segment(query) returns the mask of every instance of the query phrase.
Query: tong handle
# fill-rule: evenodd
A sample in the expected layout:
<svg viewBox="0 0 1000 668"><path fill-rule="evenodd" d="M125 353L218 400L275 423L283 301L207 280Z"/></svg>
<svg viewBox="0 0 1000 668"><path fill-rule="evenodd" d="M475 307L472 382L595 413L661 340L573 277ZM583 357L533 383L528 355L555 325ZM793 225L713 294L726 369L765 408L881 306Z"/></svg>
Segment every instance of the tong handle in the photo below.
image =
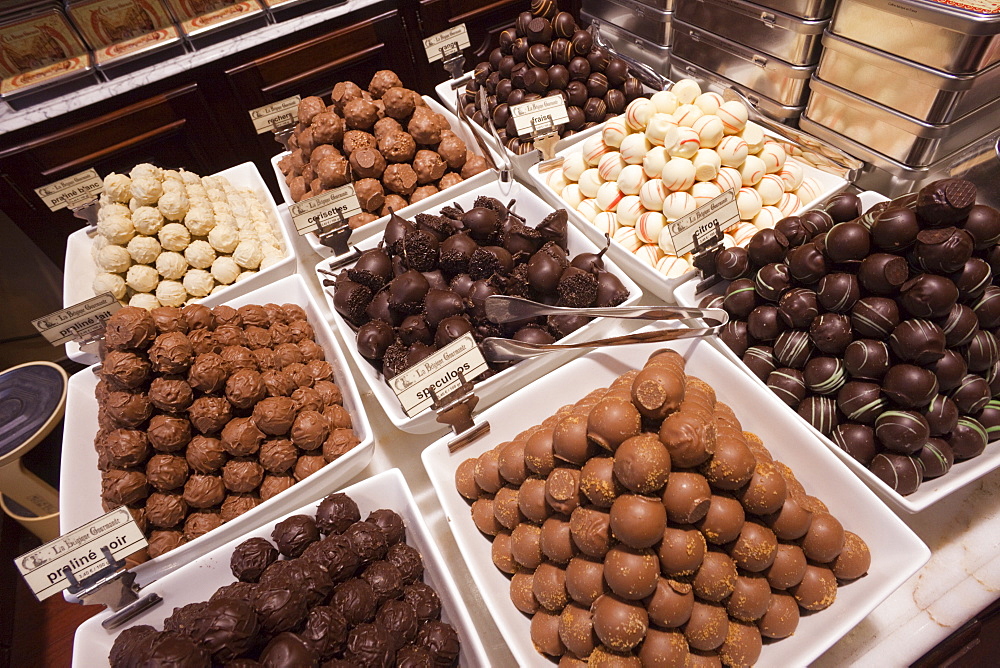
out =
<svg viewBox="0 0 1000 668"><path fill-rule="evenodd" d="M707 309L660 305L650 306L630 306L577 308L550 306L519 297L502 295L493 295L484 300L487 317L493 322L500 323L522 320L543 315L580 315L594 317L606 317L628 319L659 320L671 320L695 318L717 321L724 325L729 317L723 309Z"/></svg>

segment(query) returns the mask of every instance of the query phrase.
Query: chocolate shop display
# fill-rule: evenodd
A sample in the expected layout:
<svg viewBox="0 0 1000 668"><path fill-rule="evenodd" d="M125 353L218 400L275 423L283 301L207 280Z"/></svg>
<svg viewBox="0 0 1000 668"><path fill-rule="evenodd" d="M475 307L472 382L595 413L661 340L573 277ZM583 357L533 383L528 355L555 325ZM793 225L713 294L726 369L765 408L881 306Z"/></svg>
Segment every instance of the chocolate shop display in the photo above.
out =
<svg viewBox="0 0 1000 668"><path fill-rule="evenodd" d="M760 439L743 429L732 409L717 399L711 385L685 373L685 357L668 349L653 354L641 370L625 372L608 387L593 392L511 439L457 465L453 485L471 504L472 522L492 541L493 565L510 577L510 603L531 619L530 634L535 650L567 665L685 665L693 659L719 661L726 665L751 665L759 658L763 644L793 636L801 615L822 611L835 603L839 586L866 575L872 560L866 541L843 526L819 499L808 494L788 467L775 460Z"/></svg>
<svg viewBox="0 0 1000 668"><path fill-rule="evenodd" d="M901 496L913 494L923 481L947 474L953 464L982 455L1000 425L990 399L1000 394L1000 356L996 339L1000 289L994 285L1000 250L1000 211L976 203L976 188L968 181L949 179L928 184L906 203L882 203L863 214L856 195L838 195L826 208L779 220L774 230L759 231L745 249L727 249L717 256L718 275L730 281L723 295L705 297L703 303L720 302L733 319L721 334L722 341L792 409Z"/></svg>
<svg viewBox="0 0 1000 668"><path fill-rule="evenodd" d="M329 363L301 305L268 303L263 305L162 307L151 310L124 306L108 319L96 393L98 404L98 431L94 442L101 474L101 497L106 510L125 504L149 539L148 555L154 558L200 536L277 495L348 452L360 442Z"/></svg>

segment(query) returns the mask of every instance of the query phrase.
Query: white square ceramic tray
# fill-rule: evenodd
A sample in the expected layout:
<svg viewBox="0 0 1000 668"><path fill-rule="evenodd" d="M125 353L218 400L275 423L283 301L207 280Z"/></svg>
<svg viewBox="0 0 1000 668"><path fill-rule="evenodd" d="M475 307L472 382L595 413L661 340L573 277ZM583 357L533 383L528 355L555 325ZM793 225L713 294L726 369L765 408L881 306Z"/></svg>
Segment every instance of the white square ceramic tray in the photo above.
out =
<svg viewBox="0 0 1000 668"><path fill-rule="evenodd" d="M421 515L418 507L399 469L391 469L343 489L358 505L363 518L376 509L389 508L400 514L406 525L406 542L420 551L425 567L423 581L435 589L442 601L442 620L452 625L458 633L461 645L458 665L468 667L488 666L490 662L456 585ZM163 620L170 615L175 607L205 600L219 587L234 581L229 564L234 548L251 537L261 537L269 540L273 526L279 517L263 526L235 537L220 547L156 581L143 592L155 592L164 598L162 603L130 621L124 628L146 624L162 629ZM110 613L104 612L88 620L77 629L74 642L72 665L77 668L88 668L108 665L107 657L120 629L108 632L99 624ZM334 489L318 491L308 500L300 500L298 508L287 512L284 516L303 514L314 516L317 502Z"/></svg>
<svg viewBox="0 0 1000 668"><path fill-rule="evenodd" d="M354 432L360 441L353 449L311 476L239 517L204 535L134 569L139 584L146 584L248 531L311 500L327 494L351 478L367 465L373 456L375 445L370 424L348 365L318 305L311 295L302 277L296 275L281 279L267 286L228 301L234 307L250 304L294 303L303 307L314 330L317 343L321 345L335 372L335 381L342 391L344 407L351 413ZM91 367L71 376L68 387L61 462L60 499L60 528L63 533L103 515L101 496L101 479L93 442L98 429L96 400L94 394L98 378Z"/></svg>
<svg viewBox="0 0 1000 668"><path fill-rule="evenodd" d="M852 457L786 405L779 402L784 411L799 421L827 446L853 471L891 505L908 513L916 513L924 510L950 494L975 481L1000 466L1000 443L995 441L987 445L985 453L972 459L956 463L948 473L940 477L923 482L914 493L906 496L901 495L872 473L869 469ZM675 298L681 306L696 306L706 294L723 294L727 284L721 281L704 292L695 294L698 281L691 281L675 289ZM713 337L713 342L731 362L746 373L758 386L770 392L765 383L750 371L738 356L717 337ZM865 210L879 202L888 201L886 197L867 190L859 195Z"/></svg>
<svg viewBox="0 0 1000 668"><path fill-rule="evenodd" d="M207 305L213 306L266 285L275 280L292 274L295 270L295 258L288 232L282 223L273 198L254 163L247 162L214 174L227 178L235 188L249 188L261 199L268 214L269 221L278 232L286 253L283 259L270 267L198 301ZM63 307L71 306L94 296L92 285L98 270L90 252L95 239L87 233L89 228L85 227L71 234L67 240L63 285ZM66 343L67 355L73 360L86 365L98 362L97 356L81 351L77 342Z"/></svg>
<svg viewBox="0 0 1000 668"><path fill-rule="evenodd" d="M668 302L674 302L673 292L680 285L690 280L696 275L693 271L676 278L668 278L641 261L618 242L612 241L607 256L624 270L638 283L649 292ZM804 211L844 189L849 184L846 180L802 162L804 175L815 179L820 185L821 193L816 199L803 205L799 211ZM548 203L558 207L566 206L566 202L551 188L539 171L539 165L535 165L530 168L529 173L532 185ZM590 239L603 245L604 237L598 229L574 209L568 208L571 223L579 228ZM559 151L558 156L564 156L574 152L582 151L582 146L578 145Z"/></svg>
<svg viewBox="0 0 1000 668"><path fill-rule="evenodd" d="M391 388L369 362L358 352L355 332L334 307L331 293L327 289L324 293L337 327L348 351L392 423L403 431L422 434L440 432L448 427L436 421L436 414L428 408L412 418L406 416ZM576 350L563 353L553 353L522 362L476 384L476 394L480 397L479 407L480 411L579 354ZM509 189L495 180L483 186L475 187L459 184L447 192L453 193L444 206L456 202L466 210L472 208L476 198L482 196L494 197L504 202L516 199L515 212L524 217L529 226L534 226L553 211L551 207L527 189L513 181ZM617 321L605 318L595 320L559 341L568 343L608 337L618 325ZM568 226L568 246L570 257L582 252L599 252L598 248L572 226ZM641 289L612 262L605 260L606 268L618 277L629 291L629 298L623 305L633 305L642 295ZM359 243L357 248L362 251L376 247L382 238L381 234ZM324 260L316 266L320 283L331 277L318 271L327 268L332 260ZM428 212L437 212L442 207L436 207Z"/></svg>
<svg viewBox="0 0 1000 668"><path fill-rule="evenodd" d="M447 118L452 130L465 142L469 150L481 155L482 151L467 127L454 116L453 111L442 106L430 96L421 97L433 111L442 114ZM451 189L447 189L426 199L395 212L407 219L429 207L447 203ZM380 232L388 221L388 215L376 220L353 231L350 240L352 244L368 238ZM281 153L271 158L271 163L285 204L290 206L293 202L285 177L278 165L279 161L288 153ZM315 233L308 233L304 235L311 248L322 257L333 256L333 250L322 244ZM298 234L293 225L285 234ZM474 178L482 177L484 173L481 173ZM487 176L483 178L488 180L493 177Z"/></svg>
<svg viewBox="0 0 1000 668"><path fill-rule="evenodd" d="M732 406L744 429L756 433L777 460L789 465L808 493L821 499L846 528L860 535L870 547L872 564L866 577L838 589L837 600L828 610L802 617L795 635L782 641L766 644L758 662L760 666L805 666L821 654L874 609L927 561L931 552L918 537L867 488L841 466L834 455L817 443L814 435L799 422L790 419L777 398L731 368L720 353L705 340L685 340L669 344L687 359L687 372L713 385L719 400ZM459 463L479 455L553 414L561 406L578 400L594 389L608 386L619 374L642 366L652 351L662 348L663 344L644 344L590 353L572 362L484 412L480 418L491 424L491 433L452 454L444 437L423 451L422 460L471 573L520 667L553 665L533 648L529 633L530 620L516 609L509 599L509 580L492 564L491 543L472 522L469 504L456 492L454 478Z"/></svg>

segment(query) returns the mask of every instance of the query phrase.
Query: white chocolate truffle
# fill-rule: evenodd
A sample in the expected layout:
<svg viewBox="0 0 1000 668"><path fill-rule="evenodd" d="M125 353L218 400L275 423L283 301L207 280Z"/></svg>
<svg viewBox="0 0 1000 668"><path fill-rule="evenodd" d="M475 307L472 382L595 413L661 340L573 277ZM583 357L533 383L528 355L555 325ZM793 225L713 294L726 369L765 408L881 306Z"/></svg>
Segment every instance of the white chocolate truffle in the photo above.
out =
<svg viewBox="0 0 1000 668"><path fill-rule="evenodd" d="M810 206L813 201L820 197L822 193L822 187L818 181L813 177L804 177L802 182L795 193L805 206Z"/></svg>
<svg viewBox="0 0 1000 668"><path fill-rule="evenodd" d="M173 280L180 280L187 271L189 266L184 256L177 252L163 252L157 257L155 265L157 271L164 279Z"/></svg>
<svg viewBox="0 0 1000 668"><path fill-rule="evenodd" d="M763 206L762 199L760 193L752 187L742 187L736 194L736 201L739 212L740 219L750 221L758 214Z"/></svg>
<svg viewBox="0 0 1000 668"><path fill-rule="evenodd" d="M179 173L182 180L186 185L196 185L203 188L201 177L197 174L180 168Z"/></svg>
<svg viewBox="0 0 1000 668"><path fill-rule="evenodd" d="M589 222L593 222L595 218L602 210L594 197L581 201L576 208L577 212Z"/></svg>
<svg viewBox="0 0 1000 668"><path fill-rule="evenodd" d="M750 222L741 222L727 230L727 233L731 233L735 246L745 247L756 234L759 230Z"/></svg>
<svg viewBox="0 0 1000 668"><path fill-rule="evenodd" d="M557 195L561 193L565 186L569 183L565 177L561 169L555 169L546 174L546 183Z"/></svg>
<svg viewBox="0 0 1000 668"><path fill-rule="evenodd" d="M566 156L563 165L563 171L566 178L570 181L579 181L581 175L589 166L582 153L574 152Z"/></svg>
<svg viewBox="0 0 1000 668"><path fill-rule="evenodd" d="M135 234L135 229L129 217L118 215L112 215L98 221L97 226L98 233L105 237L108 241L114 244L123 245L127 243Z"/></svg>
<svg viewBox="0 0 1000 668"><path fill-rule="evenodd" d="M124 279L116 273L100 272L95 277L92 286L95 295L99 295L110 292L114 298L120 300L124 298L126 293L126 284Z"/></svg>
<svg viewBox="0 0 1000 668"><path fill-rule="evenodd" d="M656 270L667 278L678 278L688 273L692 268L689 262L683 258L672 255L664 255L657 263Z"/></svg>
<svg viewBox="0 0 1000 668"><path fill-rule="evenodd" d="M596 197L597 192L600 186L603 182L596 167L591 167L582 173L578 182L581 193L588 198L592 198Z"/></svg>
<svg viewBox="0 0 1000 668"><path fill-rule="evenodd" d="M659 146L655 146L650 149L644 157L642 162L643 170L647 176L651 179L660 177L663 168L670 159L670 155L665 147Z"/></svg>
<svg viewBox="0 0 1000 668"><path fill-rule="evenodd" d="M127 249L133 261L140 264L153 264L162 251L161 246L155 237L147 236L136 236L127 244Z"/></svg>
<svg viewBox="0 0 1000 668"><path fill-rule="evenodd" d="M163 178L163 169L149 163L140 163L134 167L130 172L130 176L134 180L138 178L151 178L161 182Z"/></svg>
<svg viewBox="0 0 1000 668"><path fill-rule="evenodd" d="M674 112L673 117L679 126L691 128L697 120L705 115L700 108L692 104L683 104Z"/></svg>
<svg viewBox="0 0 1000 668"><path fill-rule="evenodd" d="M257 269L263 257L261 248L259 242L252 240L246 240L240 242L233 253L233 258L239 265L245 269Z"/></svg>
<svg viewBox="0 0 1000 668"><path fill-rule="evenodd" d="M582 147L582 154L588 165L595 166L599 163L600 157L612 149L605 143L601 134L595 134L584 140Z"/></svg>
<svg viewBox="0 0 1000 668"><path fill-rule="evenodd" d="M108 197L102 195L99 199L99 205L97 218L99 222L104 219L110 217L119 216L130 217L132 211L128 205L111 201Z"/></svg>
<svg viewBox="0 0 1000 668"><path fill-rule="evenodd" d="M629 133L624 116L619 115L611 118L606 122L601 134L605 144L609 147L615 148L619 147L622 141Z"/></svg>
<svg viewBox="0 0 1000 668"><path fill-rule="evenodd" d="M692 160L695 170L695 181L711 181L716 178L722 165L719 155L713 150L709 148L704 148L699 150Z"/></svg>
<svg viewBox="0 0 1000 668"><path fill-rule="evenodd" d="M701 147L699 135L692 129L688 127L678 127L678 139L676 145L669 150L670 155L675 157L691 159Z"/></svg>
<svg viewBox="0 0 1000 668"><path fill-rule="evenodd" d="M641 164L630 164L623 168L620 173L617 180L618 186L621 191L627 195L637 195L643 185L648 179Z"/></svg>
<svg viewBox="0 0 1000 668"><path fill-rule="evenodd" d="M595 199L602 211L615 211L621 199L624 195L620 190L617 182L612 181L603 183L599 188Z"/></svg>
<svg viewBox="0 0 1000 668"><path fill-rule="evenodd" d="M784 189L788 192L793 192L799 188L804 177L804 170L802 165L798 160L792 159L787 159L783 168L778 172L784 183Z"/></svg>
<svg viewBox="0 0 1000 668"><path fill-rule="evenodd" d="M114 244L108 244L101 249L98 255L97 262L98 267L106 272L119 273L126 271L132 263L131 255L125 247Z"/></svg>
<svg viewBox="0 0 1000 668"><path fill-rule="evenodd" d="M719 169L719 174L715 180L716 184L720 187L722 191L730 190L737 191L742 187L742 177L739 171L733 168L725 166Z"/></svg>
<svg viewBox="0 0 1000 668"><path fill-rule="evenodd" d="M635 133L627 136L623 140L619 150L626 163L631 164L641 164L645 155L649 151L652 146L644 133Z"/></svg>
<svg viewBox="0 0 1000 668"><path fill-rule="evenodd" d="M721 95L712 91L701 93L694 101L694 104L699 107L704 114L709 115L715 115L724 101Z"/></svg>
<svg viewBox="0 0 1000 668"><path fill-rule="evenodd" d="M723 191L716 181L710 181L706 182L696 182L692 187L689 192L695 199L698 207L703 205L722 194Z"/></svg>
<svg viewBox="0 0 1000 668"><path fill-rule="evenodd" d="M239 243L239 230L235 226L229 225L217 225L208 233L208 242L218 253L231 253L235 250Z"/></svg>
<svg viewBox="0 0 1000 668"><path fill-rule="evenodd" d="M787 156L783 147L775 141L767 141L758 156L765 164L766 172L773 174L780 173L786 161Z"/></svg>
<svg viewBox="0 0 1000 668"><path fill-rule="evenodd" d="M191 235L185 226L179 223L166 223L159 231L157 235L164 250L175 251L183 251L188 245L191 239Z"/></svg>
<svg viewBox="0 0 1000 668"><path fill-rule="evenodd" d="M110 244L107 238L99 234L94 237L91 247L91 256L95 264L97 264L100 252L103 248Z"/></svg>
<svg viewBox="0 0 1000 668"><path fill-rule="evenodd" d="M257 274L259 272L252 270L247 270L240 273L235 282L238 283L243 281Z"/></svg>
<svg viewBox="0 0 1000 668"><path fill-rule="evenodd" d="M216 258L216 254L214 250L208 242L201 240L196 240L191 242L184 251L185 260L193 267L199 269L206 269L210 267Z"/></svg>
<svg viewBox="0 0 1000 668"><path fill-rule="evenodd" d="M184 218L184 223L193 236L204 237L208 235L216 225L214 213L211 207L206 204L199 204L191 207L187 212Z"/></svg>
<svg viewBox="0 0 1000 668"><path fill-rule="evenodd" d="M738 169L744 162L749 154L749 149L747 144L742 137L733 135L723 137L716 147L716 152L720 155L721 165Z"/></svg>
<svg viewBox="0 0 1000 668"><path fill-rule="evenodd" d="M177 307L182 306L188 298L188 294L184 287L180 282L172 280L164 280L159 283L156 289L156 297L160 304L164 306Z"/></svg>
<svg viewBox="0 0 1000 668"><path fill-rule="evenodd" d="M739 169L743 186L751 186L755 185L759 182L766 172L764 161L755 155L750 155L744 162L743 166Z"/></svg>
<svg viewBox="0 0 1000 668"><path fill-rule="evenodd" d="M625 122L628 129L634 132L639 132L645 129L647 123L652 116L657 111L655 105L648 98L640 97L631 101L627 106L625 110Z"/></svg>
<svg viewBox="0 0 1000 668"><path fill-rule="evenodd" d="M140 205L155 205L163 193L162 182L153 178L143 176L132 180L131 189L132 198Z"/></svg>
<svg viewBox="0 0 1000 668"><path fill-rule="evenodd" d="M189 202L186 193L181 183L180 189L164 193L159 199L157 203L157 207L165 219L173 221L181 221L189 210Z"/></svg>
<svg viewBox="0 0 1000 668"><path fill-rule="evenodd" d="M157 234L164 223L164 219L158 208L146 206L139 206L132 214L132 222L137 232L148 236Z"/></svg>
<svg viewBox="0 0 1000 668"><path fill-rule="evenodd" d="M284 254L282 250L276 246L269 244L262 244L262 251L263 257L259 269L262 270L269 268L284 259Z"/></svg>
<svg viewBox="0 0 1000 668"><path fill-rule="evenodd" d="M759 230L774 228L775 224L785 217L780 210L774 206L764 206L752 220L753 225Z"/></svg>
<svg viewBox="0 0 1000 668"><path fill-rule="evenodd" d="M212 274L202 269L191 269L184 275L183 282L183 288L192 296L198 298L206 296L210 294L215 284Z"/></svg>
<svg viewBox="0 0 1000 668"><path fill-rule="evenodd" d="M167 195L179 193L186 195L186 190L183 182L178 179L173 180L169 179L165 179L162 183L163 194L161 196L160 200Z"/></svg>
<svg viewBox="0 0 1000 668"><path fill-rule="evenodd" d="M649 180L643 184L640 190L639 195L641 203L647 210L654 211L661 211L663 202L668 192L661 179L656 178Z"/></svg>
<svg viewBox="0 0 1000 668"><path fill-rule="evenodd" d="M765 135L762 128L758 125L752 122L747 122L746 126L740 134L748 146L750 155L757 155L762 149L765 142Z"/></svg>
<svg viewBox="0 0 1000 668"><path fill-rule="evenodd" d="M664 224L657 238L657 243L666 255L676 255L676 251L672 235L666 225L666 220L664 217Z"/></svg>
<svg viewBox="0 0 1000 668"><path fill-rule="evenodd" d="M695 210L696 203L693 197L688 193L684 191L677 191L669 194L664 200L662 212L668 221L673 221Z"/></svg>
<svg viewBox="0 0 1000 668"><path fill-rule="evenodd" d="M617 219L616 213L610 212L599 212L594 218L592 222L594 226L600 233L612 236L621 226Z"/></svg>
<svg viewBox="0 0 1000 668"><path fill-rule="evenodd" d="M638 238L633 227L621 227L612 234L612 239L620 244L627 250L633 253L641 247L642 243Z"/></svg>
<svg viewBox="0 0 1000 668"><path fill-rule="evenodd" d="M721 121L717 116L705 115L700 118L692 125L692 129L698 133L700 144L702 148L716 148L724 136L723 126Z"/></svg>
<svg viewBox="0 0 1000 668"><path fill-rule="evenodd" d="M602 156L597 167L599 176L606 181L616 181L622 170L627 164L619 152L611 152Z"/></svg>
<svg viewBox="0 0 1000 668"><path fill-rule="evenodd" d="M158 271L149 265L137 265L130 266L126 275L126 283L128 287L137 292L152 292L156 287L160 279Z"/></svg>
<svg viewBox="0 0 1000 668"><path fill-rule="evenodd" d="M134 293L129 301L129 306L151 310L160 306L161 306L155 295L148 293Z"/></svg>
<svg viewBox="0 0 1000 668"><path fill-rule="evenodd" d="M670 89L680 104L692 104L702 92L700 86L696 81L689 79L682 79L674 83Z"/></svg>
<svg viewBox="0 0 1000 668"><path fill-rule="evenodd" d="M726 134L739 134L745 127L748 120L748 111L745 105L740 101L735 100L724 102L720 107L716 115L722 121Z"/></svg>
<svg viewBox="0 0 1000 668"><path fill-rule="evenodd" d="M777 206L782 212L784 216L793 216L801 207L801 202L796 194L789 192L785 192Z"/></svg>
<svg viewBox="0 0 1000 668"><path fill-rule="evenodd" d="M696 169L691 160L683 158L673 157L663 168L660 177L665 187L671 191L684 191L690 188L695 182Z"/></svg>
<svg viewBox="0 0 1000 668"><path fill-rule="evenodd" d="M211 273L216 282L224 285L228 285L234 282L241 272L239 265L230 256L222 256L216 258L212 264L211 269Z"/></svg>
<svg viewBox="0 0 1000 668"><path fill-rule="evenodd" d="M765 174L760 181L754 186L761 195L763 204L766 206L778 205L784 192L784 183L778 175L774 174Z"/></svg>
<svg viewBox="0 0 1000 668"><path fill-rule="evenodd" d="M561 198L573 209L577 209L579 205L584 199L578 184L574 183L570 183L564 188L560 194Z"/></svg>
<svg viewBox="0 0 1000 668"><path fill-rule="evenodd" d="M103 182L104 193L111 201L116 202L126 203L132 198L131 189L131 178L126 175L119 174L112 172L106 176Z"/></svg>
<svg viewBox="0 0 1000 668"><path fill-rule="evenodd" d="M657 112L667 114L672 114L680 104L674 92L670 91L656 91L650 98L654 105Z"/></svg>
<svg viewBox="0 0 1000 668"><path fill-rule="evenodd" d="M647 266L654 268L659 260L663 257L664 253L656 244L643 244L634 253L638 260Z"/></svg>
<svg viewBox="0 0 1000 668"><path fill-rule="evenodd" d="M162 172L162 179L165 183L168 182L174 182L178 183L183 184L183 180L179 170L165 169Z"/></svg>
<svg viewBox="0 0 1000 668"><path fill-rule="evenodd" d="M641 215L646 211L641 204L639 197L635 195L627 195L621 199L618 205L616 213L619 224L626 226L633 227Z"/></svg>
<svg viewBox="0 0 1000 668"><path fill-rule="evenodd" d="M669 149L676 144L678 124L671 115L662 113L656 113L649 120L646 126L645 134L650 143L655 146L663 146Z"/></svg>
<svg viewBox="0 0 1000 668"><path fill-rule="evenodd" d="M639 239L645 243L652 244L658 243L660 235L665 227L667 221L660 211L645 211L640 215L635 224L636 233Z"/></svg>

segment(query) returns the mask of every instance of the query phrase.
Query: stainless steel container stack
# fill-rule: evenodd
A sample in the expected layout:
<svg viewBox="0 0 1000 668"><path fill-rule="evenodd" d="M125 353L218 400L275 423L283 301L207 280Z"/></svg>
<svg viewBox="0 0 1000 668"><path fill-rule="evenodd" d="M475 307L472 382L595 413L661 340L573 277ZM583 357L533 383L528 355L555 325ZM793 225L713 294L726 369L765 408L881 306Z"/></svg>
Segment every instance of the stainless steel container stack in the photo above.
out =
<svg viewBox="0 0 1000 668"><path fill-rule="evenodd" d="M994 143L984 139L1000 131L1000 5L991 0L841 0L822 39L823 53L810 83L811 95L799 127L869 163L857 184L893 196L911 190L944 171L978 146Z"/></svg>
<svg viewBox="0 0 1000 668"><path fill-rule="evenodd" d="M674 0L582 0L581 11L581 23L585 26L595 23L599 25L601 35L617 52L648 65L661 75L669 76L671 46L673 33Z"/></svg>
<svg viewBox="0 0 1000 668"><path fill-rule="evenodd" d="M833 9L834 0L759 0L752 2L741 0L678 0L674 15L671 72L673 78L691 77L710 88L733 86L753 101L762 112L779 121L793 124L803 112L809 91L808 83L820 57L822 35Z"/></svg>

